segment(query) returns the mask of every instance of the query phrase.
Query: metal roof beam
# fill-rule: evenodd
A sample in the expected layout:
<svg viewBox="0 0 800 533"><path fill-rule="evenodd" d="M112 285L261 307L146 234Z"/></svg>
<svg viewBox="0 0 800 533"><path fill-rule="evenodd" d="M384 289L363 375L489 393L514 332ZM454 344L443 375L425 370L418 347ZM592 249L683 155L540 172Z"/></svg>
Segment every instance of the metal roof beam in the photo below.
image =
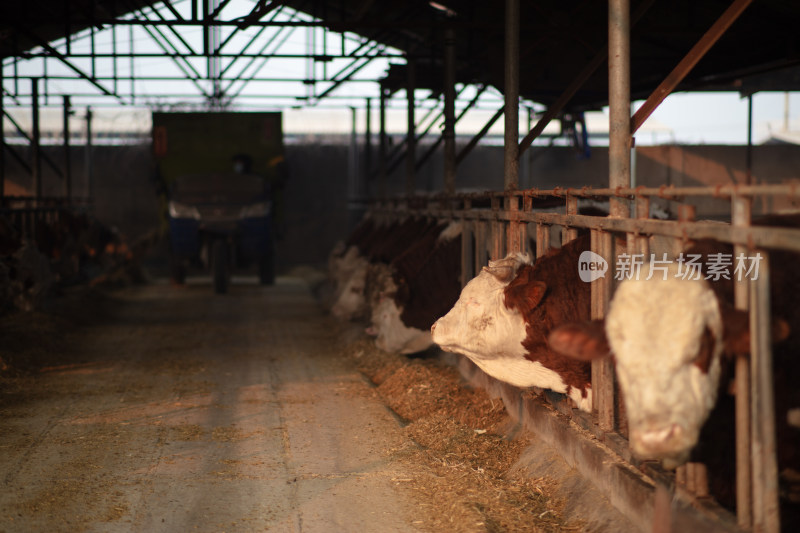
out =
<svg viewBox="0 0 800 533"><path fill-rule="evenodd" d="M174 7L171 0L162 0L163 3L176 19L181 21L185 20L183 17Z"/></svg>
<svg viewBox="0 0 800 533"><path fill-rule="evenodd" d="M230 98L232 99L240 95L249 82L251 82L266 65L270 57L263 58L261 65L255 69L250 77L244 80L244 82L234 94ZM240 72L238 76L223 90L226 94L237 81L241 81L243 73L256 61L253 58ZM277 45L275 51L279 50L294 32L295 28L291 28ZM277 37L283 30L281 27L276 33L261 50L263 52Z"/></svg>
<svg viewBox="0 0 800 533"><path fill-rule="evenodd" d="M192 53L194 53L194 49L177 31L174 26L170 24L167 27L187 49ZM149 5L149 8L157 17L163 21L167 19L155 8ZM138 11L144 16L145 16L144 8L142 8ZM162 37L166 40L166 36L158 30ZM177 47L172 46L176 49L177 52Z"/></svg>
<svg viewBox="0 0 800 533"><path fill-rule="evenodd" d="M720 17L654 91L632 117L631 124L631 134L634 134L650 115L677 86L737 19L752 2L752 0L735 0Z"/></svg>
<svg viewBox="0 0 800 533"><path fill-rule="evenodd" d="M519 145L518 158L527 150L535 139L543 132L545 128L564 108L578 91L608 58L608 47L604 46L580 72L554 103L550 105L531 131L522 140ZM652 5L655 0L646 0L639 5L631 16L631 28L635 25Z"/></svg>
<svg viewBox="0 0 800 533"><path fill-rule="evenodd" d="M125 104L124 100L118 95L101 84L92 76L84 72L72 63L60 52L51 46L38 36L27 30L23 30L26 35L36 42L65 65L72 70L82 78L89 82L101 91L105 95L117 98L121 103Z"/></svg>
<svg viewBox="0 0 800 533"><path fill-rule="evenodd" d="M189 62L184 59L184 61L189 69L195 73L193 77L179 61L179 56L172 54L167 48L156 36L150 28L145 26L144 29L150 36L153 40L175 64L181 72L183 72L187 79L195 85L202 95L207 98L210 97L198 80L202 77L199 73ZM171 43L162 34L161 36L171 45ZM155 30L160 34L161 32L156 28Z"/></svg>

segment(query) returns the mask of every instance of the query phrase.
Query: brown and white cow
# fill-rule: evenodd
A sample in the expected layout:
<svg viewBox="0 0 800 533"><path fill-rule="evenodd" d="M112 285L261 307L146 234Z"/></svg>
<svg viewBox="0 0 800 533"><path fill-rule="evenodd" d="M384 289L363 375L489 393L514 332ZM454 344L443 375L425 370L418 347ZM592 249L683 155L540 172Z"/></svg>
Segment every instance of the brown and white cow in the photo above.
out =
<svg viewBox="0 0 800 533"><path fill-rule="evenodd" d="M549 337L551 346L561 353L585 360L613 355L628 418L630 446L639 458L661 460L666 468L673 468L689 459L690 453L698 442L701 430L727 385L720 377L734 355L748 353L750 346L748 314L733 309L733 284L731 280L707 281L705 273L696 277L678 275L679 263L671 263L665 272L646 263L638 278L625 280L617 288L604 321L569 324L554 330ZM798 258L792 254L777 252L772 254L773 342L783 341L799 323L796 299L800 294L800 282L788 269ZM700 255L705 265L711 253L733 254L730 246L703 241L686 252ZM776 364L781 360L785 347L776 349Z"/></svg>
<svg viewBox="0 0 800 533"><path fill-rule="evenodd" d="M371 324L367 331L376 337L376 345L384 351L408 354L422 351L433 345L431 337L431 326L437 318L453 305L458 298L460 288L461 224L453 222L448 224L439 224L418 237L408 249L393 260L389 266L392 274L391 279L386 279L378 302L372 310Z"/></svg>
<svg viewBox="0 0 800 533"><path fill-rule="evenodd" d="M559 354L549 348L547 334L557 325L588 319L590 311L590 284L579 280L579 254L589 249L590 242L588 234L552 251L532 264L527 256L513 253L501 260L493 261L466 285L454 307L431 327L433 341L445 350L465 355L490 376L520 387L540 387L567 394L582 410L591 411L591 390L590 365Z"/></svg>

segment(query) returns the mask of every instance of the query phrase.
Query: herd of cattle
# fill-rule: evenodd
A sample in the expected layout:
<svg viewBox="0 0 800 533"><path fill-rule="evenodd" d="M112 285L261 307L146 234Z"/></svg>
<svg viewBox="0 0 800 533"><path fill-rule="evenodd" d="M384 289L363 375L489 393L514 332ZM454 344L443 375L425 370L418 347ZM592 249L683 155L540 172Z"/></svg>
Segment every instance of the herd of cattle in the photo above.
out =
<svg viewBox="0 0 800 533"><path fill-rule="evenodd" d="M87 214L61 210L50 220L39 220L33 226L29 235L25 235L5 217L0 215L0 312L16 309L26 311L40 309L49 293L58 288L78 284L94 284L122 279L135 281L138 275L136 260L142 249L150 239L144 239L135 246L129 246L117 232Z"/></svg>
<svg viewBox="0 0 800 533"><path fill-rule="evenodd" d="M620 282L603 321L590 321L591 284L580 280L578 267L580 254L590 249L590 236L583 235L533 261L525 254L513 253L484 267L462 290L460 286L461 225L410 216L400 222L382 222L368 214L346 242L331 253L328 272L334 288L328 302L333 315L344 320L364 320L381 350L407 354L437 347L466 356L490 376L519 387L538 387L566 394L582 411L592 410L591 359L611 356L615 365L628 421L630 447L638 458L659 460L671 469L691 459L710 463L708 471L719 470L719 502L732 508L734 459L733 359L750 351L748 313L734 309L734 281L723 276L676 276L675 263L666 270L645 264L640 276ZM800 254L774 251L770 263L778 463L782 481L794 480L795 485L781 490L789 503L800 504L797 484L800 479L800 361L800 278L795 273ZM705 266L715 254L733 254L732 246L704 240L695 242L685 253L700 255ZM767 224L797 227L798 217L772 217Z"/></svg>

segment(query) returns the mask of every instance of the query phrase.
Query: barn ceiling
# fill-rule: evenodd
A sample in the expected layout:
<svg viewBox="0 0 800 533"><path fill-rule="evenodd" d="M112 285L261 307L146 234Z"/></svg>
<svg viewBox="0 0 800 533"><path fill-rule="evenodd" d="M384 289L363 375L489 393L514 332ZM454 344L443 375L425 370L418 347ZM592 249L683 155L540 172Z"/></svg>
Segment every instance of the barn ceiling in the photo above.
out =
<svg viewBox="0 0 800 533"><path fill-rule="evenodd" d="M263 0L253 1L250 16L225 21L223 9L229 0L209 0L211 5L195 0L176 2L154 2L150 0L38 0L34 2L0 2L0 56L23 57L36 46L63 61L70 61L65 52L46 48L47 42L87 28L100 28L115 24L124 15L151 4L167 6L167 16L157 23L179 34L186 27L210 28L216 25L268 25L269 14L282 5L314 16L317 23L335 32L351 31L397 49L416 61L417 86L441 91L445 27L450 26L456 31L457 80L503 88L504 42L504 1L500 0ZM744 93L767 90L800 90L800 3L796 0L755 0L683 80L677 90L736 90ZM520 92L523 97L545 105L553 103L589 63L607 50L607 2L596 0L539 0L521 2L520 25ZM631 74L633 99L645 98L651 93L732 3L724 0L631 0ZM569 102L567 108L577 110L598 108L608 101L607 63L602 62ZM392 91L406 86L405 65L393 64L382 83Z"/></svg>

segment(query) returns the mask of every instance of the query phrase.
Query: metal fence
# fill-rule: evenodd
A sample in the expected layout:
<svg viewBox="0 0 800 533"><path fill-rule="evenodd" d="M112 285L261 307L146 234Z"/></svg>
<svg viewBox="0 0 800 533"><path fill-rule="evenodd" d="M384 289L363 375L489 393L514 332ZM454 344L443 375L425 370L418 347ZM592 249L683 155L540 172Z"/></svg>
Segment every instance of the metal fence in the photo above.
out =
<svg viewBox="0 0 800 533"><path fill-rule="evenodd" d="M674 258L693 239L709 238L734 245L734 255L761 253L759 278L735 281L735 304L738 309L749 310L751 330L751 357L738 357L735 364L736 396L736 496L738 525L758 531L777 532L780 526L770 321L769 258L771 249L800 252L800 229L751 226L751 207L754 199L763 196L779 196L800 199L800 186L787 185L730 186L711 187L609 188L553 189L444 196L395 198L375 202L371 210L376 215L392 219L412 215L462 222L462 250L461 281L463 286L491 259L503 258L510 251L529 252L539 258L550 248L577 238L579 228L590 229L592 250L614 266L619 253L648 255L651 246L667 247ZM562 402L557 408L591 426L593 433L620 455L658 477L664 477L690 495L698 498L709 496L706 468L702 464L690 463L678 468L673 476L651 464L641 464L632 456L627 443L627 423L621 411L613 364L607 359L592 362L593 413L590 417ZM695 220L694 207L683 201L697 196L713 196L730 201L731 224ZM578 215L579 199L606 201L612 198L625 199L631 207L632 218ZM592 282L592 318L603 318L613 293L614 276L606 276ZM650 218L650 201L656 197L676 203L678 220L658 220ZM535 237L535 250L527 250Z"/></svg>
<svg viewBox="0 0 800 533"><path fill-rule="evenodd" d="M37 225L44 224L53 224L59 221L62 212L67 211L86 210L89 205L88 199L74 199L69 200L60 197L48 198L40 198L17 196L5 196L0 198L0 217L4 218L19 232L22 237L34 237Z"/></svg>

